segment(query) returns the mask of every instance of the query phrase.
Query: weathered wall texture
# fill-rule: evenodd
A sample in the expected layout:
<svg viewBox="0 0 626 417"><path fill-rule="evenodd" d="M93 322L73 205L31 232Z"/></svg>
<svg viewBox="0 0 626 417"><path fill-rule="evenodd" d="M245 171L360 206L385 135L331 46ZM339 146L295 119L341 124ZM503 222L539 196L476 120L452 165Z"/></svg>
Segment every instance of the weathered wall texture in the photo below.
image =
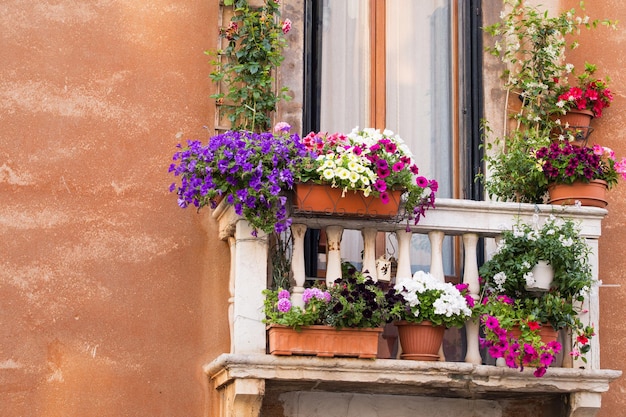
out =
<svg viewBox="0 0 626 417"><path fill-rule="evenodd" d="M620 0L586 2L587 12L591 18L608 18L619 21L618 30L611 30L601 27L591 31L582 31L580 39L580 48L572 52L576 64L581 65L586 61L598 65L598 76L610 76L614 100L611 106L600 119L593 121L595 129L589 140L611 148L616 152L619 157L626 156L626 75L623 70L626 65L626 56L622 53L626 48L626 3ZM624 318L626 311L626 286L624 282L626 275L626 257L623 249L626 243L626 182L620 180L620 184L608 193L609 213L603 223L602 236L600 240L600 278L606 286L600 289L601 317L600 325L601 363L603 368L626 371L623 344L626 339L626 322ZM603 406L597 417L623 416L626 405L626 379L623 377L613 383L609 392L603 396ZM567 7L575 7L579 1L567 0Z"/></svg>
<svg viewBox="0 0 626 417"><path fill-rule="evenodd" d="M0 414L6 417L53 416L202 416L209 405L201 365L212 357L207 352L228 350L228 330L210 325L223 320L228 294L226 268L215 260L228 258L227 244L206 237L213 225L206 214L180 210L167 190L173 178L166 172L176 144L188 138L207 138L203 126L212 124L208 60L203 51L216 45L218 1L192 0L21 1L10 0L0 3L0 341ZM224 302L206 303L209 296Z"/></svg>

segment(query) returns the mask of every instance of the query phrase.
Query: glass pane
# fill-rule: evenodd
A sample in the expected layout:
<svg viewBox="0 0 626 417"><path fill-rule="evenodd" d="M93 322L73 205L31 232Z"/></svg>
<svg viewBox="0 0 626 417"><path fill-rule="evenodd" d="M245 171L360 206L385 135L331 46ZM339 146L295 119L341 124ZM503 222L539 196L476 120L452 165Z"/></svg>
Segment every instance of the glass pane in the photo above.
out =
<svg viewBox="0 0 626 417"><path fill-rule="evenodd" d="M370 71L369 18L369 1L359 0L323 0L321 93L320 130L331 132L349 132L356 126L364 127L368 126Z"/></svg>
<svg viewBox="0 0 626 417"><path fill-rule="evenodd" d="M399 134L411 148L422 174L439 182L438 197L452 197L452 91L451 87L452 77L451 17L450 0L387 0L386 23L386 102L387 106L386 119L387 128ZM427 270L430 263L430 245L426 235L414 235L412 241L412 270ZM446 274L453 274L452 239L447 237L444 243L444 269Z"/></svg>
<svg viewBox="0 0 626 417"><path fill-rule="evenodd" d="M440 184L438 195L444 197L451 197L452 132L451 91L452 74L451 53L450 0L387 0L387 40L386 86L387 98L386 127L400 135L410 145L422 173L428 177L434 177Z"/></svg>

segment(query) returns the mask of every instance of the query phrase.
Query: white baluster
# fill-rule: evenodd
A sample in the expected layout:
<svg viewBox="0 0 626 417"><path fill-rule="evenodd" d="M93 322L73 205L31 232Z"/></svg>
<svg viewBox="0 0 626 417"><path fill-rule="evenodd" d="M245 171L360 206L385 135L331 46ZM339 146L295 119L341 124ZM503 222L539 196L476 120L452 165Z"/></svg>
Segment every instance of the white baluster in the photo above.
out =
<svg viewBox="0 0 626 417"><path fill-rule="evenodd" d="M430 231L428 234L429 239L431 248L431 256L430 273L444 283L445 277L443 266L443 242L445 235L443 231Z"/></svg>
<svg viewBox="0 0 626 417"><path fill-rule="evenodd" d="M292 255L291 268L295 284L292 290L291 300L293 305L301 307L304 307L304 303L302 300L302 295L304 291L304 286L306 279L305 265L304 248L304 239L307 228L307 226L303 224L292 224L291 228L293 240L293 251Z"/></svg>
<svg viewBox="0 0 626 417"><path fill-rule="evenodd" d="M412 278L410 254L412 233L413 232L407 232L404 228L395 232L398 246L396 281L397 283L400 278Z"/></svg>
<svg viewBox="0 0 626 417"><path fill-rule="evenodd" d="M332 284L336 279L341 278L342 274L341 263L341 240L343 231L343 227L339 226L329 226L326 228L327 242L327 260L326 281L327 285Z"/></svg>
<svg viewBox="0 0 626 417"><path fill-rule="evenodd" d="M473 233L468 233L463 235L464 258L464 273L463 282L468 284L468 290L475 302L479 302L479 293L480 289L477 258L477 251L478 235ZM478 319L466 321L466 329L467 351L465 359L466 362L476 364L482 364L479 348L479 324Z"/></svg>
<svg viewBox="0 0 626 417"><path fill-rule="evenodd" d="M361 232L362 234L364 247L363 252L363 262L362 271L363 273L367 272L369 273L364 275L370 275L375 282L377 280L376 265L376 242L377 230L372 228L364 228Z"/></svg>

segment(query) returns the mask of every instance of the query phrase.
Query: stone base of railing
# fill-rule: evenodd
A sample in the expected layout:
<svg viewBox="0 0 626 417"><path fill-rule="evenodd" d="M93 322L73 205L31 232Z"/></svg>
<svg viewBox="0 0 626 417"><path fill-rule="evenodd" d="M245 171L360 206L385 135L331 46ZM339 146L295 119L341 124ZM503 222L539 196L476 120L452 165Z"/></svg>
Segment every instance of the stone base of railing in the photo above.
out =
<svg viewBox="0 0 626 417"><path fill-rule="evenodd" d="M343 402L357 400L367 403L406 407L413 402L419 409L421 400L426 408L435 396L440 405L449 408L445 415L453 408L455 416L475 415L476 409L499 410L496 414L485 411L484 416L531 415L538 417L549 416L590 417L595 415L601 405L601 393L608 391L610 381L622 376L619 370L588 370L565 368L550 368L544 377L536 378L530 369L522 371L500 367L459 362L425 362L402 360L323 359L312 357L279 357L261 354L224 354L204 367L212 388L221 392L220 398L223 403L215 408L223 411L218 416L255 416L266 415L261 410L279 406L287 409L302 408L303 404L292 404L308 397L314 403L335 404L339 408ZM299 412L297 416L318 416L317 411ZM386 415L402 415L400 408L397 414L391 413ZM516 409L518 414L506 411Z"/></svg>

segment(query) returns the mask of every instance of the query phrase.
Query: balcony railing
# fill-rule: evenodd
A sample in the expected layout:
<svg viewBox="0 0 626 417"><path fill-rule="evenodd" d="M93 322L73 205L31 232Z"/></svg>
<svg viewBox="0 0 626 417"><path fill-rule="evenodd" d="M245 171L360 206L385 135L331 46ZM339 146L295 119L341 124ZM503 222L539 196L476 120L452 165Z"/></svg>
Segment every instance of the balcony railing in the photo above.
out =
<svg viewBox="0 0 626 417"><path fill-rule="evenodd" d="M234 383L229 407L237 407L237 389L251 393L239 397L247 404L253 397L262 395L265 380L296 381L303 385L308 379L325 381L335 387L342 381L352 387L354 381L389 379L391 385L401 392L415 393L445 385L452 396L474 396L476 390L489 397L518 386L517 393L565 393L573 396L569 402L578 401L580 406L574 405L570 415L576 415L575 409L598 409L600 402L600 392L606 391L611 380L620 376L620 371L600 370L600 347L598 334L592 340L586 364L565 354L561 369L551 367L543 378L535 378L530 370L522 372L497 366L486 365L479 349L479 329L476 321L468 321L465 330L467 348L464 362L444 362L428 363L383 359L372 362L346 359L285 358L266 355L266 329L263 321L263 289L267 288L268 241L266 236L253 237L248 223L234 214L233 209L221 204L213 213L220 225L220 238L229 241L231 253L229 315L231 342L230 354L223 355L205 368L217 388ZM375 243L378 232L395 233L397 241L397 277L411 277L410 245L413 233L427 235L431 248L430 273L444 280L442 244L446 236L458 236L462 244L462 281L468 284L471 293L477 300L479 291L477 254L479 242L489 245L506 228L511 228L518 217L529 223L537 213L542 219L553 213L580 221L583 235L592 249L591 261L594 278L598 279L598 239L601 233L601 223L607 211L596 208L485 202L447 199L437 199L437 209L431 211L415 225L404 222L356 219L339 217L294 215L292 229L293 244L292 253L293 292L296 304L305 286L304 236L307 229L324 229L327 237L327 278L339 277L341 273L341 243L343 230L360 230L363 241L363 270L375 271ZM592 291L580 317L584 323L594 324L598 333L599 312L598 291ZM337 363L345 363L340 368L355 378L353 382L348 375L337 373ZM381 392L385 391L385 382L379 384Z"/></svg>

